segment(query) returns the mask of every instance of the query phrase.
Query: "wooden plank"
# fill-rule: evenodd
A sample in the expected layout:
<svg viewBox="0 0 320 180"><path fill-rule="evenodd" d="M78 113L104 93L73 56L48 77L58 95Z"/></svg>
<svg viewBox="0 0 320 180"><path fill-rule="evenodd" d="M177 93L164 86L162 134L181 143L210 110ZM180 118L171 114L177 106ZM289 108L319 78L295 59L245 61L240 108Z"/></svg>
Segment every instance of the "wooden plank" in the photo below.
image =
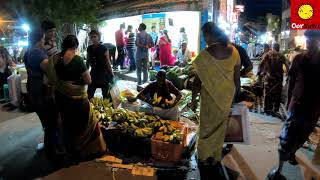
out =
<svg viewBox="0 0 320 180"><path fill-rule="evenodd" d="M239 152L235 146L234 145L230 153L227 156L229 157L222 161L225 163L225 164L230 166L230 168L237 168L232 170L234 170L239 172L240 173L240 177L239 178L243 177L243 176L247 179L254 180L258 180L258 178L242 155ZM230 161L230 158L234 160ZM225 161L229 161L230 162L225 162ZM234 164L235 163L237 164ZM231 165L232 164L234 165Z"/></svg>
<svg viewBox="0 0 320 180"><path fill-rule="evenodd" d="M313 164L312 162L303 152L299 151L296 154L296 159L299 163L304 169L304 174L305 180L311 179L313 178L320 179L320 166Z"/></svg>

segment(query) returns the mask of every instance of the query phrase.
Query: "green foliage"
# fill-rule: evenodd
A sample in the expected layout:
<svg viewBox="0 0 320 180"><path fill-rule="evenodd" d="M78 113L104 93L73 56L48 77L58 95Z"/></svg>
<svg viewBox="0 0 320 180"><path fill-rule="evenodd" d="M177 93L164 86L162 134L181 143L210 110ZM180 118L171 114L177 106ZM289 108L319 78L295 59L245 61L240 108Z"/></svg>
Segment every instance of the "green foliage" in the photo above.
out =
<svg viewBox="0 0 320 180"><path fill-rule="evenodd" d="M12 4L19 15L25 17L30 21L35 24L39 24L42 20L49 19L55 22L58 26L62 26L64 24L80 24L84 23L89 24L94 24L98 22L97 18L99 14L100 6L100 0L12 0Z"/></svg>

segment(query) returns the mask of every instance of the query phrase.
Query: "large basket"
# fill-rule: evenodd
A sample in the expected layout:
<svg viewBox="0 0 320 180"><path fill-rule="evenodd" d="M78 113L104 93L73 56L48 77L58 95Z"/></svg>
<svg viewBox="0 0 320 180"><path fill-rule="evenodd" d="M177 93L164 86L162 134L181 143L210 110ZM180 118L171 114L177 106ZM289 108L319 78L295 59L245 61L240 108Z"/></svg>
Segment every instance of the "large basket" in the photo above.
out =
<svg viewBox="0 0 320 180"><path fill-rule="evenodd" d="M116 154L120 153L127 156L137 156L145 158L150 158L151 156L151 139L149 138L138 138L125 134L122 133L120 129L102 129L102 132L109 152Z"/></svg>

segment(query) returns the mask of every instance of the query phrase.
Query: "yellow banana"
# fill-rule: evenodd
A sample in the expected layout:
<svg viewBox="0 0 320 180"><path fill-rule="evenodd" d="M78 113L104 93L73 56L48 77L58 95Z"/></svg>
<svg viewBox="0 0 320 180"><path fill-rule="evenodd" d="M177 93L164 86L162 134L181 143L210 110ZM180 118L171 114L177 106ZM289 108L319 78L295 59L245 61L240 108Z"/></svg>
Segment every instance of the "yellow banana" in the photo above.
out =
<svg viewBox="0 0 320 180"><path fill-rule="evenodd" d="M142 130L143 129L138 129L134 132L136 133L138 137L144 137L145 135Z"/></svg>
<svg viewBox="0 0 320 180"><path fill-rule="evenodd" d="M157 93L154 93L153 99L156 103L158 98L157 96Z"/></svg>
<svg viewBox="0 0 320 180"><path fill-rule="evenodd" d="M134 129L138 129L138 127L133 124L131 124L131 127Z"/></svg>
<svg viewBox="0 0 320 180"><path fill-rule="evenodd" d="M168 130L166 126L164 126L164 131L162 132L167 133L168 131Z"/></svg>
<svg viewBox="0 0 320 180"><path fill-rule="evenodd" d="M166 143L170 138L168 135L165 135L163 139Z"/></svg>
<svg viewBox="0 0 320 180"><path fill-rule="evenodd" d="M166 126L161 126L159 129L159 131L163 131L165 127Z"/></svg>
<svg viewBox="0 0 320 180"><path fill-rule="evenodd" d="M144 128L143 127L142 132L147 135L151 135L152 133L152 129L150 128Z"/></svg>
<svg viewBox="0 0 320 180"><path fill-rule="evenodd" d="M171 135L169 139L171 141L173 141L173 136Z"/></svg>
<svg viewBox="0 0 320 180"><path fill-rule="evenodd" d="M158 97L156 102L159 104L161 102L162 98L161 96L159 97Z"/></svg>

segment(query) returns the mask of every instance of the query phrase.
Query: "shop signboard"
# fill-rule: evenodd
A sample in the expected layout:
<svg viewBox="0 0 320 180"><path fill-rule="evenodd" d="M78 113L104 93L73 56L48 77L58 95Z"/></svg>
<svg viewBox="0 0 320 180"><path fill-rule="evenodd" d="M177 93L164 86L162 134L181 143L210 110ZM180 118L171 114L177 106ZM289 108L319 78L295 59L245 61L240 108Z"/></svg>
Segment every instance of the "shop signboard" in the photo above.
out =
<svg viewBox="0 0 320 180"><path fill-rule="evenodd" d="M115 2L110 4L110 6L108 3L102 11L100 18L102 20L126 17L145 14L165 12L178 11L200 11L205 8L206 3L203 3L207 1L205 0L139 0L135 1L119 1L119 3Z"/></svg>

